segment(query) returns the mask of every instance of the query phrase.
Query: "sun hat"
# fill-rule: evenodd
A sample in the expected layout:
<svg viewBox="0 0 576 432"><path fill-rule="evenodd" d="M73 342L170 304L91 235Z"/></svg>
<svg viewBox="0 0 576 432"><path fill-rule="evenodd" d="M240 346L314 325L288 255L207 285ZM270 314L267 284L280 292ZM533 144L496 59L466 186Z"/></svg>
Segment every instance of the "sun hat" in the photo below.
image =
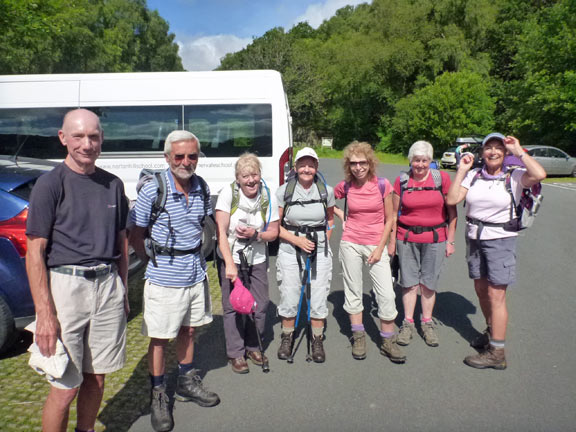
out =
<svg viewBox="0 0 576 432"><path fill-rule="evenodd" d="M234 287L230 294L230 303L236 312L242 314L249 314L255 311L257 305L253 296L249 290L245 287L241 280L237 277L234 282Z"/></svg>
<svg viewBox="0 0 576 432"><path fill-rule="evenodd" d="M495 139L501 141L504 145L505 141L505 137L506 138L503 134L496 132L488 134L482 141L482 146L486 145L490 140L494 140Z"/></svg>
<svg viewBox="0 0 576 432"><path fill-rule="evenodd" d="M315 150L309 147L304 147L298 151L295 157L294 162L295 163L300 159L304 157L311 157L317 161L319 162L319 159Z"/></svg>

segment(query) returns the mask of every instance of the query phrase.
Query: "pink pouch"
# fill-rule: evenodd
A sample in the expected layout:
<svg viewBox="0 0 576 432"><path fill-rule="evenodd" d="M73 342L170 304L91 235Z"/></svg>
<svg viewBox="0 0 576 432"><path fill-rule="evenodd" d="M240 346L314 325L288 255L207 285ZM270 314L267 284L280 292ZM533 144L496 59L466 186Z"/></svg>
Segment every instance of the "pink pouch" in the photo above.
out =
<svg viewBox="0 0 576 432"><path fill-rule="evenodd" d="M240 278L236 278L234 282L234 287L230 294L230 302L233 308L237 313L244 314L249 314L255 311L256 305L255 299L251 293L243 284Z"/></svg>

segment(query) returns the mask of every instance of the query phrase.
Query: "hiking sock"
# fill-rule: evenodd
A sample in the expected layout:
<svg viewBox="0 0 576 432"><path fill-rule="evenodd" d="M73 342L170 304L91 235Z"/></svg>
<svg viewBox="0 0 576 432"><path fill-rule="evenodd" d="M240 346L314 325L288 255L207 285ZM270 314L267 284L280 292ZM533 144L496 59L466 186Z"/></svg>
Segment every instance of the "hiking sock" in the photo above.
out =
<svg viewBox="0 0 576 432"><path fill-rule="evenodd" d="M315 337L319 337L323 336L324 327L312 327L312 332L314 336Z"/></svg>
<svg viewBox="0 0 576 432"><path fill-rule="evenodd" d="M152 387L156 387L160 386L164 384L164 377L166 376L162 375L156 376L150 375L150 379Z"/></svg>
<svg viewBox="0 0 576 432"><path fill-rule="evenodd" d="M386 332L380 331L380 336L384 338L392 338L395 334L395 332Z"/></svg>
<svg viewBox="0 0 576 432"><path fill-rule="evenodd" d="M351 327L352 332L365 331L364 325L362 324L352 324Z"/></svg>
<svg viewBox="0 0 576 432"><path fill-rule="evenodd" d="M421 323L426 323L432 321L432 318L431 317L427 318L423 318L425 317L421 318Z"/></svg>
<svg viewBox="0 0 576 432"><path fill-rule="evenodd" d="M505 340L496 340L491 338L490 341L490 345L494 347L495 348L504 348L505 346Z"/></svg>
<svg viewBox="0 0 576 432"><path fill-rule="evenodd" d="M295 328L293 327L282 327L282 333L285 334L292 334L294 332Z"/></svg>
<svg viewBox="0 0 576 432"><path fill-rule="evenodd" d="M405 317L404 320L412 324L414 323L414 319L412 318Z"/></svg>
<svg viewBox="0 0 576 432"><path fill-rule="evenodd" d="M193 363L181 364L183 363L178 363L178 367L179 375L184 375L188 372L194 368L193 365Z"/></svg>

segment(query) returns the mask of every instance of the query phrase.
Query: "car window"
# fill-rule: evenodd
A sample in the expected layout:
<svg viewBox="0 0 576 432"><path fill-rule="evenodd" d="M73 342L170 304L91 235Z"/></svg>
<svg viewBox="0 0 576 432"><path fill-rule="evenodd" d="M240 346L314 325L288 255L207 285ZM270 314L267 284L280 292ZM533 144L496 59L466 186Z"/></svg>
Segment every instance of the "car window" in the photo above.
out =
<svg viewBox="0 0 576 432"><path fill-rule="evenodd" d="M534 148L536 149L532 149L530 155L534 157L547 157L547 149L545 148Z"/></svg>
<svg viewBox="0 0 576 432"><path fill-rule="evenodd" d="M566 155L561 151L560 150L551 148L552 149L548 149L549 153L549 156L555 158L566 158Z"/></svg>

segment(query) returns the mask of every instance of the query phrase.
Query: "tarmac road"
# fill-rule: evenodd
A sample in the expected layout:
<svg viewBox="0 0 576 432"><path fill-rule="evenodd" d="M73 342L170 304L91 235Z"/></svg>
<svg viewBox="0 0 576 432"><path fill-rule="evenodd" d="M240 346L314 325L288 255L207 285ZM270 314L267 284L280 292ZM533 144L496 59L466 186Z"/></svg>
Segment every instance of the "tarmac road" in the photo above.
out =
<svg viewBox="0 0 576 432"><path fill-rule="evenodd" d="M327 325L325 345L327 360L324 364L306 363L306 342L301 346L293 364L278 360L275 355L279 345L280 324L275 312L278 296L275 280L275 263L271 261L269 330L266 336L271 372L266 374L253 364L248 375L235 375L227 365L220 316L197 345L196 360L205 373L204 384L221 395L222 403L217 407L203 408L191 403L175 403L175 431L308 431L496 431L576 431L576 338L575 287L576 283L574 211L576 207L576 189L546 186L544 203L534 227L521 234L518 250L518 284L508 289L509 318L507 345L508 370L502 371L473 369L463 364L463 357L474 352L468 342L485 326L471 282L467 277L463 223L458 228L456 254L446 261L435 310L441 346L429 348L419 336L405 349L408 359L405 365L393 364L378 352L379 334L369 291L365 289L364 322L369 335L367 360L357 361L350 356L349 321L342 308L343 294L341 271L337 256L340 228L339 222L331 241L334 251L334 274L329 298L330 314ZM324 159L320 166L329 184L334 185L342 178L340 161ZM143 415L129 430L136 432L151 431L149 415ZM399 173L401 166L380 166L379 173L392 181ZM402 318L402 306L397 289L398 325ZM459 208L462 222L463 209Z"/></svg>

